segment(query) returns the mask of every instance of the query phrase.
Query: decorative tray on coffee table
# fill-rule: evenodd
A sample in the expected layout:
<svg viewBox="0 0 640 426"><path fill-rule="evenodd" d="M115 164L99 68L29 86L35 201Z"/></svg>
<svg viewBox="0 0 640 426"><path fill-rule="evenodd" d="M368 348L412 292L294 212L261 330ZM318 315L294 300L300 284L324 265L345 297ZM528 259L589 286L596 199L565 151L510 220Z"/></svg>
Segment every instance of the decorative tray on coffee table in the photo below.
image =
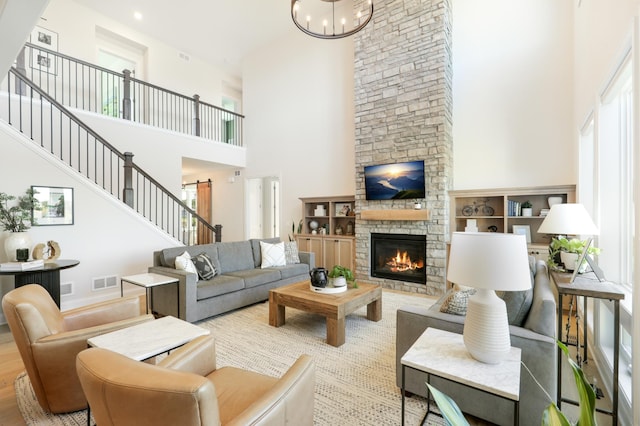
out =
<svg viewBox="0 0 640 426"><path fill-rule="evenodd" d="M322 287L316 287L310 284L310 288L313 292L327 294L334 294L341 293L346 291L348 286L347 285L336 287L333 286L329 284L325 287L321 288Z"/></svg>

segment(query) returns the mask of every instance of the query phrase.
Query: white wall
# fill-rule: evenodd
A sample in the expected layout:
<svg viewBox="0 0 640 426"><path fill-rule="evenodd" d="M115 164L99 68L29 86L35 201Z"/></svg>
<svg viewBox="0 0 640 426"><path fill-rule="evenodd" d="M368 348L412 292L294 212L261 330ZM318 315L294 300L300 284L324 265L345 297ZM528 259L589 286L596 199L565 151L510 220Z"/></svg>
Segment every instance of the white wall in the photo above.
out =
<svg viewBox="0 0 640 426"><path fill-rule="evenodd" d="M0 41L0 73L4 74L10 67L24 43L29 37L30 31L39 19L49 0L33 0L29 1L19 0L0 0Z"/></svg>
<svg viewBox="0 0 640 426"><path fill-rule="evenodd" d="M319 40L306 35L295 29L290 35L254 54L245 61L243 69L243 85L247 158L247 178L279 176L282 196L281 238L286 238L293 220L297 224L302 216L301 197L355 194L355 153L353 43L351 38L339 40Z"/></svg>
<svg viewBox="0 0 640 426"><path fill-rule="evenodd" d="M196 55L192 55L189 63L178 58L179 50L147 36L93 11L78 2L71 0L52 0L42 16L47 20L38 24L59 34L59 52L97 64L96 27L104 28L146 48L147 54L145 67L146 73L143 79L187 96L199 93L202 101L219 105L223 93L230 90L224 89L221 81L234 82L238 80L199 59Z"/></svg>
<svg viewBox="0 0 640 426"><path fill-rule="evenodd" d="M2 179L2 192L17 196L21 195L32 185L74 187L74 224L70 226L34 226L28 231L34 245L51 240L57 241L61 248L61 258L79 260L80 264L76 267L61 271L61 283L72 282L74 294L61 298L62 310L119 296L119 288L95 292L91 290L92 278L115 275L120 276L144 272L152 263L152 251L175 245L175 241L156 230L149 222L109 195L96 191L94 185L83 178L78 177L64 165L54 161L31 141L18 134L4 123L0 123L0 167ZM3 294L13 288L13 278L9 276L0 277ZM3 246L9 232L0 232L0 261L7 261Z"/></svg>
<svg viewBox="0 0 640 426"><path fill-rule="evenodd" d="M454 189L462 189L570 184L576 183L576 150L574 142L572 105L573 89L572 18L572 2L552 0L490 0L479 2L475 0L453 0L453 91Z"/></svg>

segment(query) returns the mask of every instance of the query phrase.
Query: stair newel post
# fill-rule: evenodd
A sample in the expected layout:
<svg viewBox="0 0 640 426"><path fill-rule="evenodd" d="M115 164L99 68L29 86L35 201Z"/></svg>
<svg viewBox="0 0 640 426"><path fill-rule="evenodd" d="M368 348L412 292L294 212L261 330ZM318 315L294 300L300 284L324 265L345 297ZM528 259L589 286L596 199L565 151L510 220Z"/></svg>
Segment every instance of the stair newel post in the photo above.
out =
<svg viewBox="0 0 640 426"><path fill-rule="evenodd" d="M193 134L196 136L200 136L201 132L200 123L200 96L196 94L192 96L194 100L193 107L194 108L193 115Z"/></svg>
<svg viewBox="0 0 640 426"><path fill-rule="evenodd" d="M124 168L124 178L123 199L124 203L128 205L129 207L134 208L134 200L133 177L132 179L133 171L133 153L129 152L124 152L125 159Z"/></svg>
<svg viewBox="0 0 640 426"><path fill-rule="evenodd" d="M130 88L131 82L131 71L126 69L122 71L124 76L123 85L123 98L122 100L123 116L122 118L127 120L131 120L131 92Z"/></svg>
<svg viewBox="0 0 640 426"><path fill-rule="evenodd" d="M221 242L221 238L222 236L221 234L222 230L222 226L221 224L217 224L215 225L214 226L215 238L215 242Z"/></svg>

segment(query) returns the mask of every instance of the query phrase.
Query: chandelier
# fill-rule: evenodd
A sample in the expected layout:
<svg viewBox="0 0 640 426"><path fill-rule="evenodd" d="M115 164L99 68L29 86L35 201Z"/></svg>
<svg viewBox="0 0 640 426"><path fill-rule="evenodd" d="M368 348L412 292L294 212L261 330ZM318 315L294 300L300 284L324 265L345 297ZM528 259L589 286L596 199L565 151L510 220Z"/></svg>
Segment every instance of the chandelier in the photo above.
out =
<svg viewBox="0 0 640 426"><path fill-rule="evenodd" d="M373 5L372 0L291 0L291 16L296 26L305 33L311 36L324 39L336 39L351 36L365 27L371 19L373 14Z"/></svg>

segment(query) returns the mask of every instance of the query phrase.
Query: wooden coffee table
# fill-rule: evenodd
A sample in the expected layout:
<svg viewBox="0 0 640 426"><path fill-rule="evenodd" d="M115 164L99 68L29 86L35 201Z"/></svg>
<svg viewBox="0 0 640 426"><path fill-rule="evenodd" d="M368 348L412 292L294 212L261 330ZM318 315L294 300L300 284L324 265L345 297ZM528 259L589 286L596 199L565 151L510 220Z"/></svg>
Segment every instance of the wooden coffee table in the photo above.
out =
<svg viewBox="0 0 640 426"><path fill-rule="evenodd" d="M276 327L285 325L285 307L293 308L308 312L322 315L326 318L327 336L327 344L338 347L345 343L345 317L367 304L367 319L376 322L381 320L382 314L381 286L365 283L358 283L358 288L350 288L345 292L334 294L325 294L313 292L310 288L309 280L269 290L269 324Z"/></svg>

